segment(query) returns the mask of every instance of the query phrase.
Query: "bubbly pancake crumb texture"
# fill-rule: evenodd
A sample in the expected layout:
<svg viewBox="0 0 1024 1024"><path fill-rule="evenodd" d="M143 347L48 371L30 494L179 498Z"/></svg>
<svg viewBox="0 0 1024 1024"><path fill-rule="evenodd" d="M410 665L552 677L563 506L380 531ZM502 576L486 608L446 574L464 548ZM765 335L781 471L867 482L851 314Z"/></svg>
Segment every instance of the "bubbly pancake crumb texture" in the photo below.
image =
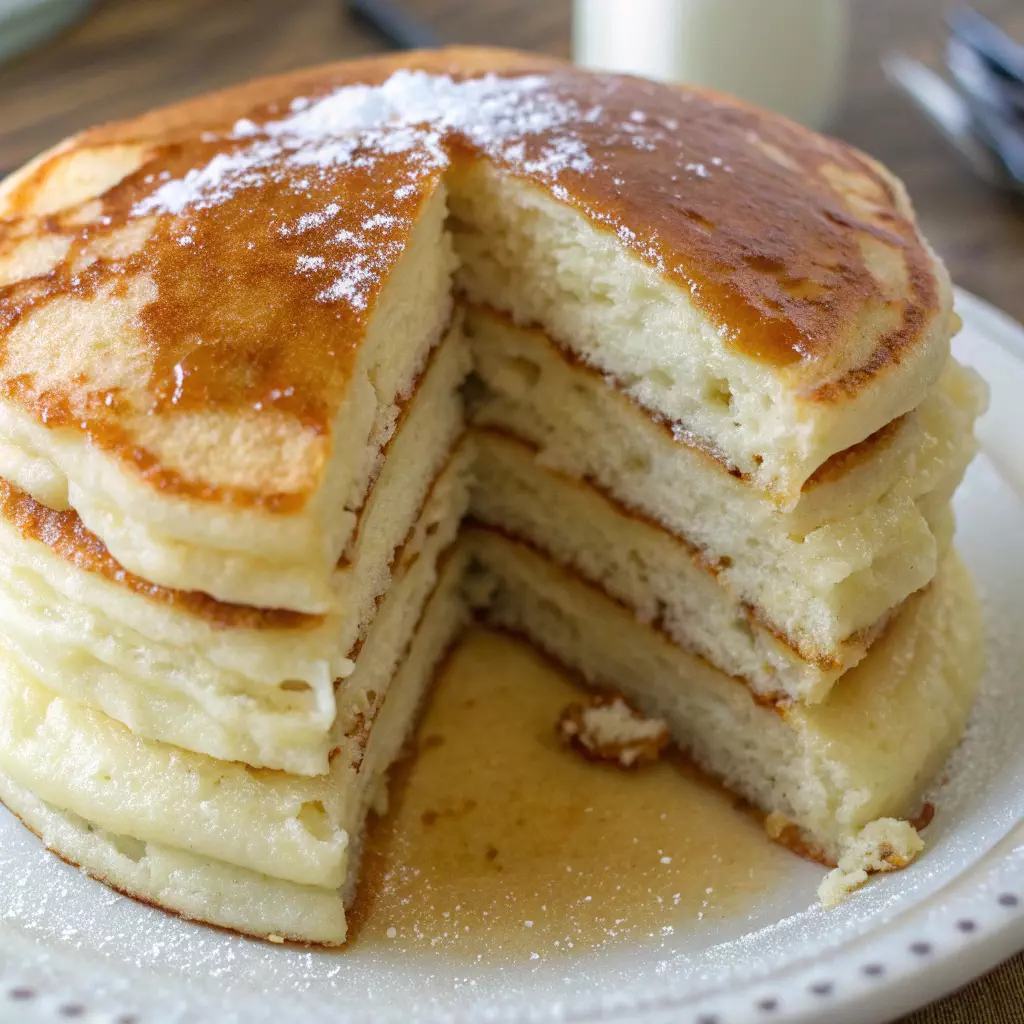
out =
<svg viewBox="0 0 1024 1024"><path fill-rule="evenodd" d="M573 703L564 709L559 719L558 730L563 739L589 758L614 762L625 768L631 768L657 759L669 742L669 732L665 721L645 717L634 709L618 694L597 694L586 704Z"/></svg>
<svg viewBox="0 0 1024 1024"><path fill-rule="evenodd" d="M275 941L343 944L368 813L387 805L386 772L403 750L435 670L471 615L526 638L604 695L566 710L559 730L587 755L631 766L656 757L669 738L710 775L760 810L776 839L833 867L821 897L830 904L874 873L905 865L921 850L908 819L964 728L981 665L978 614L970 582L953 549L950 500L974 452L973 422L985 406L985 385L948 354L954 324L949 277L918 231L902 184L856 150L722 95L579 70L554 60L499 50L449 49L341 64L257 82L74 137L0 183L0 800L55 852L116 889L184 916Z"/></svg>

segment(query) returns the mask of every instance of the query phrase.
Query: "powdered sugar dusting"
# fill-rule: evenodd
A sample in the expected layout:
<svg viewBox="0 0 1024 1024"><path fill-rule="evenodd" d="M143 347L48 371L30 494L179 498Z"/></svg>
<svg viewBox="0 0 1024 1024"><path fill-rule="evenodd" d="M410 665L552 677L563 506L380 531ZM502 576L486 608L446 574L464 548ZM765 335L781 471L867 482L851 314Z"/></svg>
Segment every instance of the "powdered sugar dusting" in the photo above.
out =
<svg viewBox="0 0 1024 1024"><path fill-rule="evenodd" d="M388 180L393 207L369 210L361 221L352 222L346 207L346 225L328 242L340 251L314 253L324 259L319 266L299 260L296 273L329 272L332 276L317 293L317 301L347 303L355 310L365 309L369 296L401 245L375 259L368 253L411 229L414 210L401 211L449 162L449 147L455 141L522 175L541 180L561 201L575 201L563 175L613 171L605 149L679 153L676 122L630 106L613 116L616 79L594 78L608 103L585 102L545 74L503 78L494 74L465 80L400 69L379 85L348 85L317 99L299 97L292 101L285 116L259 124L250 117L240 118L220 141L223 150L179 178L161 181L153 193L134 206L135 214L168 213L176 215L215 206L269 181L300 191L315 183L342 181L346 169L378 175L399 157L400 173ZM659 270L665 270L658 240L610 220L607 211L587 209L592 218L609 223L622 239ZM322 227L341 212L333 201L275 229L286 237ZM670 181L707 179L726 168L721 160L682 160ZM616 186L629 184L616 176Z"/></svg>
<svg viewBox="0 0 1024 1024"><path fill-rule="evenodd" d="M267 168L277 154L276 147L263 143L244 150L228 153L219 153L205 166L189 170L183 178L166 181L151 195L135 205L133 212L138 215L157 213L181 214L188 209L200 209L224 202L242 188L258 186L265 180Z"/></svg>
<svg viewBox="0 0 1024 1024"><path fill-rule="evenodd" d="M373 263L367 254L359 254L345 263L334 264L333 268L338 274L332 283L317 293L317 301L325 302L347 301L354 309L363 309L366 304L364 287L374 279Z"/></svg>
<svg viewBox="0 0 1024 1024"><path fill-rule="evenodd" d="M324 257L320 256L301 255L297 258L296 265L296 270L300 273L307 273L323 269L325 262Z"/></svg>
<svg viewBox="0 0 1024 1024"><path fill-rule="evenodd" d="M280 234L302 234L313 228L321 227L340 212L340 207L334 203L330 203L321 211L316 211L305 214L300 217L293 227L283 226L278 230Z"/></svg>
<svg viewBox="0 0 1024 1024"><path fill-rule="evenodd" d="M398 71L378 87L360 85L341 88L314 102L301 97L291 102L288 116L259 125L250 118L239 119L222 142L226 149L179 178L162 181L153 193L134 206L135 215L162 213L178 215L215 206L271 181L295 189L308 188L311 177L342 173L348 168L374 172L385 158L403 155L401 180L394 180L392 195L396 206L413 198L426 180L448 164L447 141L455 134L486 153L520 166L526 173L554 178L565 169L586 172L592 160L571 125L582 114L576 103L555 98L541 75L507 79L493 75L462 82L421 72ZM316 294L317 302L348 304L353 310L365 309L369 295L403 245L395 239L382 239L381 234L400 235L412 222L394 211L370 211L355 230L350 224L333 235L328 244L339 249L300 256L295 265L299 275L329 272L330 278ZM275 229L281 237L299 235L326 226L341 210L333 201ZM524 145L532 136L542 140L539 146Z"/></svg>

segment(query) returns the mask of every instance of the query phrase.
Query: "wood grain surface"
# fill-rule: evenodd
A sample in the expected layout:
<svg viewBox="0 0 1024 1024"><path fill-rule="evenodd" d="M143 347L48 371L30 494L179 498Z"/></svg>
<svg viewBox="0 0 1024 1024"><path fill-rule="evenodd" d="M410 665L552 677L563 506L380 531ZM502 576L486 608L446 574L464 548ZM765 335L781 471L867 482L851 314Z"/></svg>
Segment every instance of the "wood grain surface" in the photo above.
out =
<svg viewBox="0 0 1024 1024"><path fill-rule="evenodd" d="M341 0L99 0L92 14L57 40L0 67L0 177L75 130L264 74L374 52L384 45L377 33L349 17ZM935 55L941 47L944 0L852 0L852 39L844 108L831 131L877 156L906 181L926 234L947 262L956 281L1024 321L1024 203L990 190L959 162L939 135L881 75L879 56L894 47ZM404 0L405 6L447 42L488 43L569 55L570 0ZM906 1022L1024 1021L1020 998L1024 961L1019 957L988 978ZM1023 0L978 0L975 5L995 18L1024 27Z"/></svg>

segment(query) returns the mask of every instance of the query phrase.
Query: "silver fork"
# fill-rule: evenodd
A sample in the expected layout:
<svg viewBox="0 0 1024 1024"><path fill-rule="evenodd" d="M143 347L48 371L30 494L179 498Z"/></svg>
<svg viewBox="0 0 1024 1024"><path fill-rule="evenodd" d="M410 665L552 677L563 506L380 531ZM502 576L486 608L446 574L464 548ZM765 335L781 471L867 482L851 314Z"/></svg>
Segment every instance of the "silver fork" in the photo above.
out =
<svg viewBox="0 0 1024 1024"><path fill-rule="evenodd" d="M889 79L906 93L952 145L956 148L980 177L999 188L1024 193L1024 178L1014 174L1010 168L1018 164L1016 147L1024 145L1024 137L1016 133L1008 121L996 120L980 132L976 113L968 99L942 77L920 62L903 53L897 52L885 56L882 61L883 70Z"/></svg>

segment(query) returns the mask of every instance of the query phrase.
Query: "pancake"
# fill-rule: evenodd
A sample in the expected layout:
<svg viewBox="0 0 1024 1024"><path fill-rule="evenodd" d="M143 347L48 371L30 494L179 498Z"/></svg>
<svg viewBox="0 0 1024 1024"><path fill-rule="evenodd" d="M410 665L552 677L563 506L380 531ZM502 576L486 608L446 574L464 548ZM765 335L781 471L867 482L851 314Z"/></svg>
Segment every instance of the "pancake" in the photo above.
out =
<svg viewBox="0 0 1024 1024"><path fill-rule="evenodd" d="M262 265L272 237L277 248L312 247L308 232L297 232L292 246L284 245L286 211L270 205L262 228L235 221L207 225L210 238L180 245L188 230L177 218L131 217L119 228L107 223L103 203L88 204L95 218L70 228L78 239L64 262L37 276L7 285L0 294L6 353L0 396L0 475L57 508L72 507L126 569L165 587L202 590L222 601L323 613L333 606L332 572L353 531L357 512L398 414L398 404L413 386L450 316L448 247L442 234L443 192L435 180L428 194L418 188L400 237L373 239L394 256L379 269L389 277L370 318L346 304L322 303L295 254L276 253L288 270ZM227 235L257 262L243 270L211 249ZM193 253L189 267L173 267L175 251ZM65 344L68 322L74 323L75 346ZM186 281L196 294L169 294ZM18 220L2 223L10 232L25 229ZM217 297L210 277L211 265L223 294ZM77 222L84 215L77 207L66 215ZM185 308L201 319L190 323Z"/></svg>
<svg viewBox="0 0 1024 1024"><path fill-rule="evenodd" d="M0 663L0 795L58 853L119 889L187 916L256 934L335 944L344 940L344 905L356 887L359 838L436 665L471 606L497 625L519 631L600 686L616 687L669 719L679 744L824 859L835 860L874 816L906 815L962 728L977 671L977 614L951 545L950 499L974 450L972 423L984 405L984 385L948 357L955 323L947 274L919 233L903 187L880 165L849 147L718 94L584 71L555 60L498 50L455 49L386 56L263 80L75 136L0 184ZM472 486L474 523L458 536Z"/></svg>
<svg viewBox="0 0 1024 1024"><path fill-rule="evenodd" d="M221 604L198 592L169 592L126 574L71 511L56 513L8 485L7 517L0 519L0 605L6 625L0 643L50 689L108 714L138 734L230 760L310 774L325 771L331 725L336 718L335 680L352 673L356 648L402 561L422 552L428 530L441 532L430 540L435 553L440 540L451 543L467 501L469 452L452 453L462 431L461 406L456 391L467 366L463 340L454 333L436 354L391 444L363 509L347 560L335 573L336 611L324 618Z"/></svg>
<svg viewBox="0 0 1024 1024"><path fill-rule="evenodd" d="M933 577L948 531L946 505L976 449L971 426L986 402L984 386L973 372L951 361L936 389L888 435L828 466L807 485L795 509L784 514L757 498L744 483L697 450L679 445L648 415L602 377L569 361L540 331L524 329L481 309L472 309L466 319L478 380L471 419L478 425L503 432L537 449L536 463L597 488L609 502L671 533L728 593L732 606L744 605L761 628L774 634L817 672L788 680L781 665L767 666L756 685L783 690L797 700L821 699L831 680L862 657L877 626L891 610ZM502 526L502 481L490 472L492 499L483 518ZM717 666L736 672L738 665L704 645ZM543 517L551 508L528 497L529 513ZM549 528L528 531L529 538L545 547ZM597 548L614 558L618 548L594 541ZM750 667L739 673L758 681L758 672Z"/></svg>
<svg viewBox="0 0 1024 1024"><path fill-rule="evenodd" d="M342 944L345 936L344 905L335 890L298 885L176 849L109 832L68 811L60 811L0 772L0 800L55 854L110 887L141 902L175 913L186 919L220 926L240 933L265 938L273 936L329 946Z"/></svg>
<svg viewBox="0 0 1024 1024"><path fill-rule="evenodd" d="M448 188L464 290L523 319L541 322L593 366L622 380L631 395L787 508L820 463L915 407L937 378L948 355L950 292L945 272L918 233L901 186L855 150L719 95L587 72L505 51L452 51L381 58L268 82L80 136L14 177L1 192L0 437L26 454L21 467L0 459L0 476L73 506L125 567L163 585L204 590L221 599L322 612L329 602L329 571L352 525L336 508L358 501L392 407L446 318L451 257L441 222ZM75 346L63 344L68 322L75 323ZM774 215L786 231L762 230Z"/></svg>
<svg viewBox="0 0 1024 1024"><path fill-rule="evenodd" d="M255 771L137 738L97 712L87 711L50 694L5 659L0 680L4 739L0 761L0 798L59 855L126 893L194 919L265 937L272 934L303 941L338 945L345 936L343 907L354 895L360 838L371 804L379 799L389 765L398 757L435 668L461 628L465 612L458 590L463 567L459 557L448 558L364 746L342 746L326 776L305 779L280 772ZM62 734L58 748L42 741L44 731Z"/></svg>
<svg viewBox="0 0 1024 1024"><path fill-rule="evenodd" d="M868 822L884 817L905 818L916 815L923 790L961 736L979 676L982 656L977 604L970 581L955 555L950 556L932 585L906 603L867 658L840 680L823 703L780 708L759 702L747 687L679 647L657 628L640 622L626 607L533 550L488 529L473 531L471 549L479 567L471 589L490 623L524 636L594 686L623 694L647 714L666 720L675 741L701 766L759 809L794 826L805 849L832 865Z"/></svg>

